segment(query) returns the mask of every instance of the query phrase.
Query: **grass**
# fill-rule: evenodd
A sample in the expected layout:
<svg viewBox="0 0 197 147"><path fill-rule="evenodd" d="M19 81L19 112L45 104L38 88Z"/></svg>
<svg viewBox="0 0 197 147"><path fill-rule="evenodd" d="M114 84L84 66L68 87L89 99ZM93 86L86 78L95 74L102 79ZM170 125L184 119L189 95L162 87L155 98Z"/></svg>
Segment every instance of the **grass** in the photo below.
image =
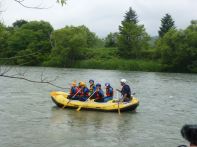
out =
<svg viewBox="0 0 197 147"><path fill-rule="evenodd" d="M92 59L77 61L74 66L76 68L81 68L98 69L114 69L123 70L140 71L161 71L161 67L162 68L160 63L155 61L147 60L128 60L115 58L114 59L110 59L106 60L106 59L101 60L103 59L95 60L97 59Z"/></svg>
<svg viewBox="0 0 197 147"><path fill-rule="evenodd" d="M117 48L88 48L90 49L85 49L83 54L85 58L86 59L76 61L74 65L72 66L75 68L79 68L98 69L103 69L122 70L141 71L161 71L161 64L157 61L153 60L149 60L143 59L144 60L132 59L122 59L118 57L118 52Z"/></svg>

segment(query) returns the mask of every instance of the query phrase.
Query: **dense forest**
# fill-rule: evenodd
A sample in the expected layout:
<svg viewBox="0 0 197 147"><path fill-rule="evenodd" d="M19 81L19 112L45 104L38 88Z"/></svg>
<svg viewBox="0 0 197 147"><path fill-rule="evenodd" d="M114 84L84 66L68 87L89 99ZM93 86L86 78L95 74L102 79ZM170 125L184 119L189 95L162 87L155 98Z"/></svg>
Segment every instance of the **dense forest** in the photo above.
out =
<svg viewBox="0 0 197 147"><path fill-rule="evenodd" d="M58 30L54 30L50 23L45 21L34 21L18 20L11 26L6 26L2 23L0 23L0 65L14 65L37 66L71 67L76 68L86 68L109 69L131 70L152 71L175 72L184 72L197 73L197 20L192 20L190 25L185 30L176 29L175 22L170 14L167 14L161 18L161 26L158 31L158 37L151 37L146 31L144 25L139 24L138 16L132 8L130 8L125 14L123 19L120 23L118 32L110 32L106 38L100 38L94 33L89 30L89 28L83 25L79 26L66 26Z"/></svg>

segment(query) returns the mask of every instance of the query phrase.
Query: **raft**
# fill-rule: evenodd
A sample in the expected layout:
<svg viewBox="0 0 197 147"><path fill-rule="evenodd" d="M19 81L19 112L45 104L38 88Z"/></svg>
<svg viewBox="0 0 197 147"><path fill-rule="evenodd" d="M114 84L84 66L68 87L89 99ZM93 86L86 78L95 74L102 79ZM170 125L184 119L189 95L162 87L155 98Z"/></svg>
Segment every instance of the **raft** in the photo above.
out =
<svg viewBox="0 0 197 147"><path fill-rule="evenodd" d="M136 109L139 104L139 100L137 98L133 97L132 101L128 102L119 102L115 100L111 100L107 102L94 102L94 100L88 100L84 102L83 101L73 100L67 99L68 95L68 93L62 92L56 91L58 92L52 92L50 93L52 100L58 107L65 108L74 108L76 109L80 107L81 109L90 110L106 111L111 112L117 112L119 108L121 112L126 111L132 111Z"/></svg>

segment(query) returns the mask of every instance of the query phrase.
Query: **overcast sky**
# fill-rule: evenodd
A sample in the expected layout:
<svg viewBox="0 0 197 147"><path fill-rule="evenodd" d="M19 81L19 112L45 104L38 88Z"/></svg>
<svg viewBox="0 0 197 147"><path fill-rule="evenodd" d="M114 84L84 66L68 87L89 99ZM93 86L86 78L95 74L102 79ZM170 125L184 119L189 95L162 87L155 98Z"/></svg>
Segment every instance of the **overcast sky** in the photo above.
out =
<svg viewBox="0 0 197 147"><path fill-rule="evenodd" d="M25 4L32 6L41 5L41 7L50 7L52 8L42 10L30 9L25 8L20 5L12 0L0 0L1 4L0 9L4 11L0 18L6 25L11 25L15 21L20 19L31 20L44 20L50 22L55 29L63 28L66 25L85 25L92 31L96 33L99 37L104 37L110 32L114 32L118 31L118 27L123 19L125 12L131 7L136 11L140 24L144 24L147 32L152 36L156 36L160 25L160 21L163 16L167 13L171 14L175 22L176 27L182 29L187 27L192 19L197 19L197 0L68 0L67 5L63 6L56 4L56 0L25 0Z"/></svg>

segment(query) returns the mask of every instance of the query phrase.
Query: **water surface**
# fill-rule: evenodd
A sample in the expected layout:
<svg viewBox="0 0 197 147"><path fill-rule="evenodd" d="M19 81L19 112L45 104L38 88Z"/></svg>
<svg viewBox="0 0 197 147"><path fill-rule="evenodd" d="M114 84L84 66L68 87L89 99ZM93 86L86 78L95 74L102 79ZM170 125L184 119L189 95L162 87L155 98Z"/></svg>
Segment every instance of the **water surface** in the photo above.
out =
<svg viewBox="0 0 197 147"><path fill-rule="evenodd" d="M175 147L181 144L188 144L181 136L180 131L181 127L186 123L197 123L197 74L191 74L163 73L139 72L118 71L108 70L94 70L51 68L33 67L23 67L17 69L17 71L26 72L26 77L39 81L42 73L50 80L54 79L57 75L59 77L54 83L63 87L68 87L73 80L78 80L87 81L92 78L101 83L110 82L114 88L120 88L119 79L126 78L136 94L140 101L140 105L136 112L128 113L113 113L86 111L77 112L74 110L57 108L50 98L49 92L55 90L62 90L52 86L44 84L28 83L30 82L14 79L0 78L1 91L0 98L0 147L39 147L43 146L52 147L60 147L71 146L75 147L82 146L121 146L144 147ZM16 72L14 68L11 72Z"/></svg>

